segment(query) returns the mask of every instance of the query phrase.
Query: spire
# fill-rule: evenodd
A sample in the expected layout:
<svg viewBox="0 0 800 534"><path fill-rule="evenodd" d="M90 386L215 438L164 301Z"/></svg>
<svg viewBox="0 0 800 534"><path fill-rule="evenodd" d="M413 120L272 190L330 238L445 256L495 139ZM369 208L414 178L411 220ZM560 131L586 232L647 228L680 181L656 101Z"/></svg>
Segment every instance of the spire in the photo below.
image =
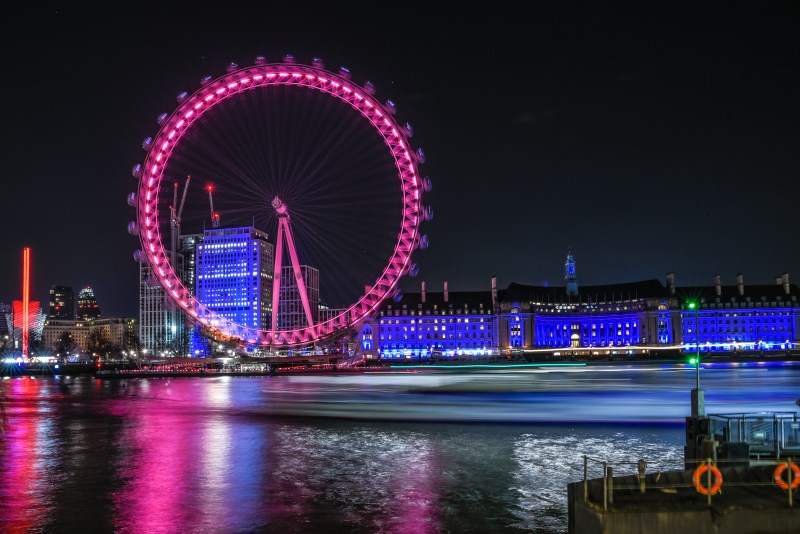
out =
<svg viewBox="0 0 800 534"><path fill-rule="evenodd" d="M568 254L565 263L565 283L567 295L573 296L578 294L578 285L575 266L575 261L571 251L571 246L568 250Z"/></svg>

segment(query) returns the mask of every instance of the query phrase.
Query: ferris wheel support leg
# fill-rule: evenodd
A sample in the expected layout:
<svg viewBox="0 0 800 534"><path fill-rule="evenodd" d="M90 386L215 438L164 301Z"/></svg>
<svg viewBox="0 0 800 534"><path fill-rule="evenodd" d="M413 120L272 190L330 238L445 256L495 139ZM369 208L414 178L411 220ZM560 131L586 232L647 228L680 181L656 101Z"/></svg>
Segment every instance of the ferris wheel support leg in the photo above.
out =
<svg viewBox="0 0 800 534"><path fill-rule="evenodd" d="M283 240L283 222L282 218L279 222L277 240L275 250L272 297L272 322L271 322L273 337L277 334L277 323L280 292L280 281L282 266Z"/></svg>
<svg viewBox="0 0 800 534"><path fill-rule="evenodd" d="M307 293L292 236L287 219L282 219L281 222L285 228L287 247L290 255L295 277L309 327L314 327L313 317L311 312Z"/></svg>

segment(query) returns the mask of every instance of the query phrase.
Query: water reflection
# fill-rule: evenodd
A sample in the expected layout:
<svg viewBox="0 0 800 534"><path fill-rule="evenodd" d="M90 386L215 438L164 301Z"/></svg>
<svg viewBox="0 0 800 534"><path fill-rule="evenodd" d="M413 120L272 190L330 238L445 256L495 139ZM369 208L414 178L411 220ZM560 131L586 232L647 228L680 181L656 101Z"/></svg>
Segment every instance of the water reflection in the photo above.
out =
<svg viewBox="0 0 800 534"><path fill-rule="evenodd" d="M110 531L129 532L370 531L409 532L534 530L538 532L563 532L566 527L566 483L583 477L581 454L633 465L640 458L666 469L680 466L684 431L678 422L688 413L688 392L694 381L691 372L674 366L662 368L454 375L396 374L243 378L96 380L91 378L1 379L3 432L0 436L0 531ZM709 411L793 410L799 369L703 369ZM669 426L640 426L641 421L665 423Z"/></svg>

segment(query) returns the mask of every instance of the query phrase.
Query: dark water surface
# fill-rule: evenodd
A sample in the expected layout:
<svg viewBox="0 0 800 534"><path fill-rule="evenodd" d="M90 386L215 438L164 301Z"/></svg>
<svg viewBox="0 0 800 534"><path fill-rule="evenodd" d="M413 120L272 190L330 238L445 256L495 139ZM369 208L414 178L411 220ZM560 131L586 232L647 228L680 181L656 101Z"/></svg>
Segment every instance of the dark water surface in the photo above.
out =
<svg viewBox="0 0 800 534"><path fill-rule="evenodd" d="M690 388L694 386L694 372L682 366L601 367L450 374L415 372L354 375L101 380L88 377L7 378L0 381L2 428L0 435L0 532L209 532L566 532L566 483L582 479L582 455L631 464L641 457L661 469L680 468ZM714 366L701 371L709 413L770 410L793 411L800 392L800 366Z"/></svg>

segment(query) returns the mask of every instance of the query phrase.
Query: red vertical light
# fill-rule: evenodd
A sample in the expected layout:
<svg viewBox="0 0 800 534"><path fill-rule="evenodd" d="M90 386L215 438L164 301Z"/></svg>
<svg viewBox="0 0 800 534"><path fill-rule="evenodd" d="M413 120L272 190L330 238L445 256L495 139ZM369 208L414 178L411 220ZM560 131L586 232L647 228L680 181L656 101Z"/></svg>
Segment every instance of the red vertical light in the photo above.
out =
<svg viewBox="0 0 800 534"><path fill-rule="evenodd" d="M29 330L30 322L29 318L30 296L30 248L26 246L23 250L23 274L22 303L23 310L22 317L22 355L23 359L28 359L29 339Z"/></svg>

